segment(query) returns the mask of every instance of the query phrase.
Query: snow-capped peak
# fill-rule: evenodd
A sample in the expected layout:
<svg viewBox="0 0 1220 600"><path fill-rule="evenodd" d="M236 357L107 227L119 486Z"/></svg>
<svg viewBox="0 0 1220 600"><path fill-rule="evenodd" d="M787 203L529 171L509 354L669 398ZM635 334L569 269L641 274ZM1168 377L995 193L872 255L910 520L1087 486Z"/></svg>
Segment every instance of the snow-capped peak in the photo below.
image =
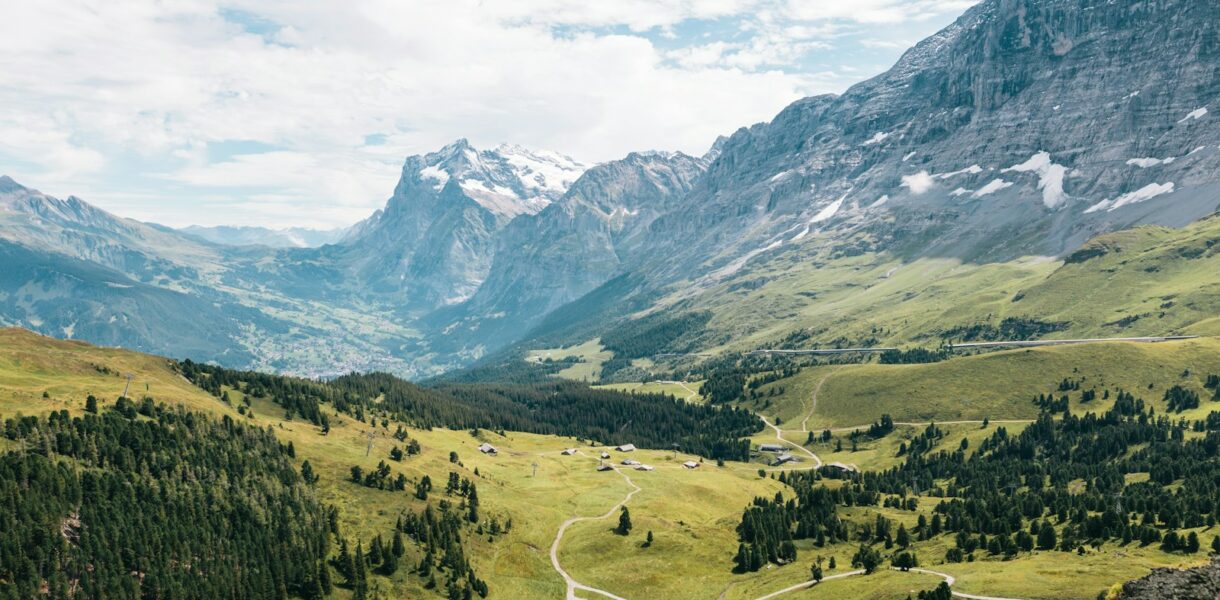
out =
<svg viewBox="0 0 1220 600"><path fill-rule="evenodd" d="M459 139L436 152L408 159L407 169L420 183L438 193L454 180L465 195L496 215L510 219L521 214L535 214L563 195L588 166L560 153L544 150L531 150L515 144L502 144L491 150L477 150L466 139Z"/></svg>

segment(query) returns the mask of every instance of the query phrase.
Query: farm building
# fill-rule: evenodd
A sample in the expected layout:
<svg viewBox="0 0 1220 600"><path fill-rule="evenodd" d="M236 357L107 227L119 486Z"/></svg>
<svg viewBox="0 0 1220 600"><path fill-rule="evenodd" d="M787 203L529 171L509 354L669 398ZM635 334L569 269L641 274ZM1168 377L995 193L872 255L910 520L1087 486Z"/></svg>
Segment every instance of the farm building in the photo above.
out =
<svg viewBox="0 0 1220 600"><path fill-rule="evenodd" d="M478 448L479 451L485 454L490 454L494 455L498 453L498 451L495 447L488 443L482 443Z"/></svg>
<svg viewBox="0 0 1220 600"><path fill-rule="evenodd" d="M607 459L610 458L610 454L608 452L602 451L599 455L599 457L603 459Z"/></svg>
<svg viewBox="0 0 1220 600"><path fill-rule="evenodd" d="M574 448L567 448L562 451L563 456L564 455L573 455L578 451Z"/></svg>
<svg viewBox="0 0 1220 600"><path fill-rule="evenodd" d="M784 450L783 446L776 444L762 444L758 447L760 452L767 452L776 453L781 452Z"/></svg>
<svg viewBox="0 0 1220 600"><path fill-rule="evenodd" d="M781 465L788 462L794 462L798 459L789 453L785 453L778 454L772 463L773 466Z"/></svg>
<svg viewBox="0 0 1220 600"><path fill-rule="evenodd" d="M620 452L631 452L636 450L636 447L632 444L625 444L616 447L615 449Z"/></svg>
<svg viewBox="0 0 1220 600"><path fill-rule="evenodd" d="M687 461L683 463L683 467L690 469L694 469L699 467L700 463L693 461Z"/></svg>
<svg viewBox="0 0 1220 600"><path fill-rule="evenodd" d="M608 471L612 470L612 466L608 464L599 464L597 467L597 471L601 472L602 471Z"/></svg>
<svg viewBox="0 0 1220 600"><path fill-rule="evenodd" d="M630 459L624 459L621 464L629 466L641 464L638 461Z"/></svg>
<svg viewBox="0 0 1220 600"><path fill-rule="evenodd" d="M639 464L635 466L635 470L644 471L652 471L656 469L653 466L645 464Z"/></svg>

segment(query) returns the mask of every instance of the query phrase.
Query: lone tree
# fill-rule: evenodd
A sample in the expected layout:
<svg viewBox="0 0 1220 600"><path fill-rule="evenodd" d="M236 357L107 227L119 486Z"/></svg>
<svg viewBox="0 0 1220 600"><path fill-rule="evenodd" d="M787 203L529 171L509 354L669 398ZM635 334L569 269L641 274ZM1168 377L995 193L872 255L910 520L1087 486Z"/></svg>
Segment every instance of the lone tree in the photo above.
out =
<svg viewBox="0 0 1220 600"><path fill-rule="evenodd" d="M618 526L616 527L615 532L620 535L628 535L632 528L632 526L629 511L624 505L621 510Z"/></svg>
<svg viewBox="0 0 1220 600"><path fill-rule="evenodd" d="M647 533L645 542L642 547L648 548L653 544L654 538L653 532L650 529Z"/></svg>
<svg viewBox="0 0 1220 600"><path fill-rule="evenodd" d="M908 551L898 553L898 554L893 557L892 562L894 567L902 571L908 571L912 568L918 567L918 561L914 552Z"/></svg>
<svg viewBox="0 0 1220 600"><path fill-rule="evenodd" d="M93 395L88 395L86 399L86 405L85 410L90 413L97 413L98 411L97 398Z"/></svg>
<svg viewBox="0 0 1220 600"><path fill-rule="evenodd" d="M872 574L881 563L881 557L878 551L867 545L861 545L852 558L852 566L858 568L862 568L866 574Z"/></svg>
<svg viewBox="0 0 1220 600"><path fill-rule="evenodd" d="M812 580L816 582L820 582L823 578L823 574L822 567L817 564L813 564L811 571L811 576Z"/></svg>

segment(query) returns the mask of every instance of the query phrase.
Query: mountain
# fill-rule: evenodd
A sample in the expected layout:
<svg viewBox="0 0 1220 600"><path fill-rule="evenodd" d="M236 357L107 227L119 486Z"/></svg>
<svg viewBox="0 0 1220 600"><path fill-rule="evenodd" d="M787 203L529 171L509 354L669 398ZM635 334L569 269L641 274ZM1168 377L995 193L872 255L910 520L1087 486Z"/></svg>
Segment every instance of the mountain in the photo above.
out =
<svg viewBox="0 0 1220 600"><path fill-rule="evenodd" d="M991 0L972 7L953 24L912 48L889 71L838 94L795 101L770 122L743 128L718 145L718 153L691 191L649 225L650 259L632 268L636 291L647 290L661 298L645 313L711 310L713 331L690 341L689 349L716 348L748 335L755 344L783 337L809 320L833 322L846 305L823 302L829 285L865 290L892 269L939 259L959 270L995 271L1001 265L1035 256L1050 261L1069 255L1093 236L1144 224L1180 227L1216 211L1220 201L1220 126L1209 109L1220 95L1220 47L1215 42L1220 9L1215 4L1180 1ZM594 332L607 330L606 312L585 312ZM893 341L909 341L926 332L907 330ZM860 262L886 266L879 271L860 268ZM931 280L903 280L919 289ZM819 329L824 342L837 338Z"/></svg>
<svg viewBox="0 0 1220 600"><path fill-rule="evenodd" d="M766 346L877 342L920 345L958 327L996 326L1000 318L1038 319L1037 306L1072 316L1073 324L1045 334L1119 331L1150 310L1153 294L1112 294L1083 312L1069 311L1038 295L1088 241L1145 224L1179 229L1214 213L1220 203L1220 128L1214 114L1220 90L1219 6L1179 0L986 0L904 54L892 69L841 94L799 99L770 120L718 139L703 157L644 151L592 167L557 153L505 145L481 151L465 140L405 160L399 182L384 208L346 231L337 243L305 248L216 244L178 231L116 217L75 198L60 201L0 179L0 240L22 247L23 260L79 273L103 306L118 275L147 287L147 293L175 292L219 310L205 346L174 338L177 320L149 312L140 344L159 339L158 351L223 361L227 364L313 375L380 368L416 378L454 368L501 350L585 342L598 337L653 340L631 353L743 350ZM41 282L53 303L10 302L0 318L61 336L82 332L120 341L126 331L102 311L77 307L71 323L51 313L74 295L73 287ZM1189 303L1164 298L1161 322L1183 330L1213 307L1210 294ZM1183 275L1171 285L1210 289L1216 279L1172 252L1148 267ZM26 294L48 266L7 273L6 294ZM203 309L159 299L180 315ZM1143 317L1137 328L1155 328L1156 321Z"/></svg>
<svg viewBox="0 0 1220 600"><path fill-rule="evenodd" d="M595 166L583 174L562 197L535 215L519 218L510 223L499 236L487 278L472 297L453 311L444 311L439 315L440 325L451 342L463 340L491 347L513 341L553 310L576 299L625 271L644 258L650 245L648 226L682 199L706 169L706 161L679 153L650 152L630 154L625 158Z"/></svg>
<svg viewBox="0 0 1220 600"><path fill-rule="evenodd" d="M240 226L218 226L208 227L193 225L178 230L184 233L217 244L233 246L252 245L261 245L278 248L308 248L337 243L345 237L347 230L343 228L326 230L303 228L294 228L274 229L262 227Z"/></svg>
<svg viewBox="0 0 1220 600"><path fill-rule="evenodd" d="M337 256L355 274L360 287L371 293L385 295L407 307L426 310L461 302L472 296L489 272L496 234L516 218L536 214L561 197L587 166L558 153L528 150L519 146L503 145L492 150L477 150L462 138L436 152L409 157L403 166L401 178L385 208L352 228Z"/></svg>

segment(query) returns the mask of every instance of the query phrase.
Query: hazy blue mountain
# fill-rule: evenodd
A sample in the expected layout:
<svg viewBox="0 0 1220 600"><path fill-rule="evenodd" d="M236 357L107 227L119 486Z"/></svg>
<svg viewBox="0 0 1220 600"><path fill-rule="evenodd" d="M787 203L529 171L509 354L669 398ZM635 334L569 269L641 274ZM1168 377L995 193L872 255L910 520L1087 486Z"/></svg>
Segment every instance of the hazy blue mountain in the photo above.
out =
<svg viewBox="0 0 1220 600"><path fill-rule="evenodd" d="M347 228L322 230L296 227L280 229L246 226L213 226L209 227L193 225L179 229L184 233L217 244L233 246L252 245L261 245L278 248L308 248L337 243L346 236Z"/></svg>

